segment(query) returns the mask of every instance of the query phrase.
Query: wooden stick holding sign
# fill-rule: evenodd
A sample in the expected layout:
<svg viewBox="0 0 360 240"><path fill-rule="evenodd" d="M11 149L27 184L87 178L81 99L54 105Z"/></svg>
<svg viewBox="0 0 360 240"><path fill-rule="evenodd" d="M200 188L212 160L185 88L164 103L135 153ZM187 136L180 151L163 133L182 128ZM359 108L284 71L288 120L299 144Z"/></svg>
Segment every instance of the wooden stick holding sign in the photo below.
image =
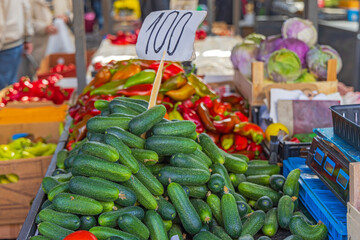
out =
<svg viewBox="0 0 360 240"><path fill-rule="evenodd" d="M157 98L161 83L162 77L163 68L164 64L165 54L166 56L166 51L164 51L163 54L161 61L158 68L156 76L154 81L153 86L150 97L148 108L149 109L155 106L157 101Z"/></svg>

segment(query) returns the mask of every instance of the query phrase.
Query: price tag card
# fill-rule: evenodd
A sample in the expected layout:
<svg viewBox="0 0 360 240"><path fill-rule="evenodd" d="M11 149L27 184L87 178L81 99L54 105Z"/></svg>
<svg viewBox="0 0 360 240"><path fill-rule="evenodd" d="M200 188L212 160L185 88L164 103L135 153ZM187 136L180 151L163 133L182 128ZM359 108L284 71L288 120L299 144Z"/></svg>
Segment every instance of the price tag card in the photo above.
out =
<svg viewBox="0 0 360 240"><path fill-rule="evenodd" d="M165 60L170 61L191 61L194 55L194 43L196 30L206 16L206 11L169 10L164 11L158 11L150 13L146 18L141 28L136 46L136 51L139 58L149 60L161 60L164 50L166 53Z"/></svg>

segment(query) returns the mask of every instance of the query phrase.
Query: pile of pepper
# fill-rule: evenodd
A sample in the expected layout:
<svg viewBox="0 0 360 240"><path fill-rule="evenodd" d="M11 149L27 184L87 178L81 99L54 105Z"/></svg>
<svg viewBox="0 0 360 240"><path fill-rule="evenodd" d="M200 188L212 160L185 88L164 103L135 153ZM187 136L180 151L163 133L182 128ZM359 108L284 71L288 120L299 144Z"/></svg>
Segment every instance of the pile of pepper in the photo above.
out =
<svg viewBox="0 0 360 240"><path fill-rule="evenodd" d="M210 88L196 75L191 72L187 74L179 63L173 62L165 62L164 66L163 75L158 98L158 104L163 104L167 109L167 118L171 120L175 119L182 120L191 120L196 124L198 133L206 131L217 145L228 152L239 152L246 155L251 159L261 156L262 150L260 144L264 138L264 132L260 127L248 121L248 111L247 104L241 96L234 94L219 96ZM69 115L74 119L73 125L70 129L70 140L68 144L70 150L73 144L83 139L86 135L86 121L93 116L100 114L100 111L96 109L94 102L99 99L110 100L118 96L124 96L128 97L148 100L150 96L154 79L159 66L159 62L153 61L136 60L131 60L115 62L111 62L99 70L94 78L86 87L83 93L79 97L76 105L72 106L69 111Z"/></svg>
<svg viewBox="0 0 360 240"><path fill-rule="evenodd" d="M64 76L54 73L44 78L33 82L32 83L28 77L21 77L19 81L8 87L4 95L1 99L0 108L5 106L8 102L16 101L25 102L51 101L56 104L61 104L70 98L73 89L62 89L61 87L54 85Z"/></svg>

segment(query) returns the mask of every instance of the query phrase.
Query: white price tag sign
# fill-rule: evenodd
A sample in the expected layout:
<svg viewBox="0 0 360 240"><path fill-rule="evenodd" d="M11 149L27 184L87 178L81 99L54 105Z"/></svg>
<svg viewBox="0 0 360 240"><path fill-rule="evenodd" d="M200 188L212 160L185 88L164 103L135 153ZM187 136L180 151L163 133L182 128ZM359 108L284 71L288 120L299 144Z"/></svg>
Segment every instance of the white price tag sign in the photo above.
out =
<svg viewBox="0 0 360 240"><path fill-rule="evenodd" d="M136 46L136 51L139 58L149 60L161 60L164 51L166 51L165 61L190 61L194 55L194 43L196 30L206 16L206 11L169 10L159 11L150 13L146 18L141 28Z"/></svg>

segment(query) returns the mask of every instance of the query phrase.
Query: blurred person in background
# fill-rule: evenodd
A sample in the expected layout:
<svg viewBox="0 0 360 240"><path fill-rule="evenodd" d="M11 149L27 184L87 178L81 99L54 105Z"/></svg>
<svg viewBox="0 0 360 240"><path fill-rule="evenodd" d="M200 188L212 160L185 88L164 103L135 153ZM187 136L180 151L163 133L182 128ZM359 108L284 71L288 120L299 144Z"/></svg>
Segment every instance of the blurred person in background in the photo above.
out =
<svg viewBox="0 0 360 240"><path fill-rule="evenodd" d="M154 11L167 10L169 9L169 4L170 0L140 0L141 10L142 14L141 15L143 22L147 15Z"/></svg>
<svg viewBox="0 0 360 240"><path fill-rule="evenodd" d="M30 40L33 33L33 28L31 22L31 13L29 0L1 0L0 3L0 89L16 82L17 80L17 71L21 61L22 52L29 54L32 52L33 46Z"/></svg>

